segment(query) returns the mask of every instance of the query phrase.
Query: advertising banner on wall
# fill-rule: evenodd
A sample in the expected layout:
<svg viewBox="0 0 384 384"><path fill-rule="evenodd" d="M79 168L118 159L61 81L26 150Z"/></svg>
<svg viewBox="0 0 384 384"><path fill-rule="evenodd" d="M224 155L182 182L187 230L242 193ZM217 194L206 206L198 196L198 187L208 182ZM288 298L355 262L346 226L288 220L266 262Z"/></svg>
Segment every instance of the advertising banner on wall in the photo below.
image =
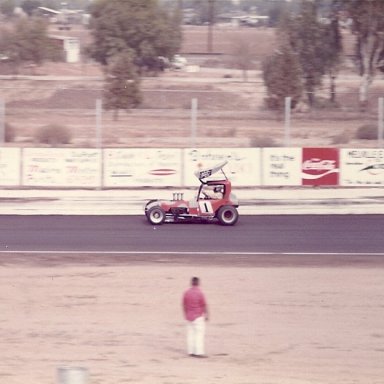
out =
<svg viewBox="0 0 384 384"><path fill-rule="evenodd" d="M341 171L340 178L340 185L345 186L380 186L384 185L384 149L341 149L340 152Z"/></svg>
<svg viewBox="0 0 384 384"><path fill-rule="evenodd" d="M55 187L87 187L92 188L99 187L101 182L101 151L97 149L78 149L56 148L27 148L23 150L23 185L28 186Z"/></svg>
<svg viewBox="0 0 384 384"><path fill-rule="evenodd" d="M332 148L303 148L302 169L302 185L315 185L313 186L326 185L330 186L334 185L338 185L339 179L339 153L338 149Z"/></svg>
<svg viewBox="0 0 384 384"><path fill-rule="evenodd" d="M197 149L184 149L184 186L195 186L201 184L193 173L195 172L215 165L224 161L228 161L228 164L223 168L226 175L232 182L234 187L239 186L258 186L261 182L261 170L260 172L261 150L258 148L212 148L208 149L201 148Z"/></svg>
<svg viewBox="0 0 384 384"><path fill-rule="evenodd" d="M0 186L20 186L20 176L21 176L20 172L21 150L18 148L0 148Z"/></svg>
<svg viewBox="0 0 384 384"><path fill-rule="evenodd" d="M166 187L167 186L181 186L181 164L182 156L181 149L175 149L124 148L120 149L104 149L104 187L131 187L154 186Z"/></svg>
<svg viewBox="0 0 384 384"><path fill-rule="evenodd" d="M302 160L302 148L262 148L262 184L265 186L300 186L302 182L301 166Z"/></svg>

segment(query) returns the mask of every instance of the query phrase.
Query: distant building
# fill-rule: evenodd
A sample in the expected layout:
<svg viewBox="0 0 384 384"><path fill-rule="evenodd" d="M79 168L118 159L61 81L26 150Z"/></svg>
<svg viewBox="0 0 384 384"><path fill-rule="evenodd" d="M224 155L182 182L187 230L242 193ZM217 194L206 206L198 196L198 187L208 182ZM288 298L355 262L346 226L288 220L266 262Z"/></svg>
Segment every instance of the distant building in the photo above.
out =
<svg viewBox="0 0 384 384"><path fill-rule="evenodd" d="M67 63L76 63L80 61L80 43L79 39L75 37L61 36L50 35L49 38L60 46L60 47L63 51L64 55L64 58Z"/></svg>
<svg viewBox="0 0 384 384"><path fill-rule="evenodd" d="M71 24L85 24L83 19L86 19L85 14L83 10L71 10L64 8L59 10L55 10L50 8L44 7L37 7L37 13L49 19L50 23L57 24L59 29L66 30L71 30Z"/></svg>
<svg viewBox="0 0 384 384"><path fill-rule="evenodd" d="M236 14L231 13L229 14L222 14L217 17L217 23L226 23L231 25L235 27L243 26L252 27L259 27L268 25L269 20L269 16L261 16L253 14L240 14L236 13Z"/></svg>

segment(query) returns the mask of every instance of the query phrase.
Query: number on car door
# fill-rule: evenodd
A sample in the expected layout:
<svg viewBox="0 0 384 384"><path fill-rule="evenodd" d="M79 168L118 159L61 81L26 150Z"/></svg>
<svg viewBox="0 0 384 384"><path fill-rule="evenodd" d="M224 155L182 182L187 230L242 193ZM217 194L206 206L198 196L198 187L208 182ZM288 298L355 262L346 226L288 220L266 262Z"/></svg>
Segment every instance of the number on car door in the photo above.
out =
<svg viewBox="0 0 384 384"><path fill-rule="evenodd" d="M210 201L199 201L199 205L200 211L202 214L212 214L213 212L213 210L212 205Z"/></svg>

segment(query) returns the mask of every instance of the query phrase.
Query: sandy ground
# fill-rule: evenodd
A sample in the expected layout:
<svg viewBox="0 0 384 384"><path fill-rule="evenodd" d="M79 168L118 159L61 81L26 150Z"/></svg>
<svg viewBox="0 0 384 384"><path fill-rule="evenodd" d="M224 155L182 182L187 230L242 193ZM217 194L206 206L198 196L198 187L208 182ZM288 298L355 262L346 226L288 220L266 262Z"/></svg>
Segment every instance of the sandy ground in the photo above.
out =
<svg viewBox="0 0 384 384"><path fill-rule="evenodd" d="M311 383L380 384L384 378L384 333L383 328L384 304L383 264L356 263L344 265L323 263L319 258L314 264L304 264L276 258L272 264L242 261L230 263L209 263L183 259L183 263L161 258L146 263L110 261L106 258L89 259L77 264L57 260L53 263L47 262L50 257L1 255L0 260L0 382L10 384L49 384L57 382L56 373L58 367L69 366L88 368L90 384L115 384L119 383L158 384L296 384ZM211 320L208 325L206 342L208 359L189 358L185 351L185 328L180 305L181 296L192 275L200 276L211 310Z"/></svg>

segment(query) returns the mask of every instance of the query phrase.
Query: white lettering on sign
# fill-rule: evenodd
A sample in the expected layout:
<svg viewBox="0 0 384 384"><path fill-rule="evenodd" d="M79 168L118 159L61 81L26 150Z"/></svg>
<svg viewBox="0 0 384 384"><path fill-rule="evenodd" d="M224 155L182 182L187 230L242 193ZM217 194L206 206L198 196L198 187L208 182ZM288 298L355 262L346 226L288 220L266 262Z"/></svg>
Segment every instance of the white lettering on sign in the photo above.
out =
<svg viewBox="0 0 384 384"><path fill-rule="evenodd" d="M303 164L303 170L325 171L332 170L336 168L336 164L335 160L324 160L313 158L313 159L305 161Z"/></svg>

